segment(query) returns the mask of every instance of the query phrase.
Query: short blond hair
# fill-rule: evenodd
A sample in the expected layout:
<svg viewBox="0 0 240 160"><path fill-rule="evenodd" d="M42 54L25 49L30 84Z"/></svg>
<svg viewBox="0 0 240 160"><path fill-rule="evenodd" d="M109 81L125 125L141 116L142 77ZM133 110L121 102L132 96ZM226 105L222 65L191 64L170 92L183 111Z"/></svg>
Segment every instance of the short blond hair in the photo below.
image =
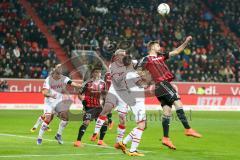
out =
<svg viewBox="0 0 240 160"><path fill-rule="evenodd" d="M114 53L115 56L118 55L123 52L126 52L126 50L122 49L117 49Z"/></svg>

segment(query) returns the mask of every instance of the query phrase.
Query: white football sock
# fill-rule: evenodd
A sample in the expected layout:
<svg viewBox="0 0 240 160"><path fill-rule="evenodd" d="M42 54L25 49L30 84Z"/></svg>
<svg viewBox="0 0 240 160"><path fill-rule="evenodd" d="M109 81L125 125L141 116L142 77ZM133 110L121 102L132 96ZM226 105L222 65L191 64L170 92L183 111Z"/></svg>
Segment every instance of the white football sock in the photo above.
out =
<svg viewBox="0 0 240 160"><path fill-rule="evenodd" d="M123 140L123 139L125 132L126 128L125 130L125 126L121 125L118 125L117 132L117 136L116 141L117 143Z"/></svg>
<svg viewBox="0 0 240 160"><path fill-rule="evenodd" d="M123 143L126 144L131 141L134 139L132 138L136 135L133 133L133 130L124 138Z"/></svg>
<svg viewBox="0 0 240 160"><path fill-rule="evenodd" d="M143 130L142 130L138 128L134 128L134 131L133 129L135 136L133 138L130 150L130 152L133 152L137 150L137 146L138 147L142 136Z"/></svg>
<svg viewBox="0 0 240 160"><path fill-rule="evenodd" d="M33 127L34 128L38 128L39 125L42 124L43 121L42 116L40 116L37 121Z"/></svg>
<svg viewBox="0 0 240 160"><path fill-rule="evenodd" d="M63 130L64 130L68 123L68 121L61 120L61 123L60 121L59 126L57 134L62 135Z"/></svg>
<svg viewBox="0 0 240 160"><path fill-rule="evenodd" d="M101 131L100 130L104 123L107 119L107 117L105 116L99 116L96 122L94 133L97 134Z"/></svg>
<svg viewBox="0 0 240 160"><path fill-rule="evenodd" d="M43 122L41 128L40 127L38 138L41 139L42 139L44 133L47 129L48 128L48 124L45 122Z"/></svg>

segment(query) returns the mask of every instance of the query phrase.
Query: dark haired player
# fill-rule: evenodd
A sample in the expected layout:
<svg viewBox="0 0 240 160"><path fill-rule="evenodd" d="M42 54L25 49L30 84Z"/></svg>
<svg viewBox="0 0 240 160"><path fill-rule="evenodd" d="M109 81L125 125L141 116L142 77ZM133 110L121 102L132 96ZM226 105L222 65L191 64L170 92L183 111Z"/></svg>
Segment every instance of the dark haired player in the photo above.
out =
<svg viewBox="0 0 240 160"><path fill-rule="evenodd" d="M201 135L191 128L186 117L183 109L183 105L181 101L179 96L176 91L170 83L174 78L174 76L170 71L165 63L165 62L169 57L177 55L182 51L184 50L184 49L191 40L193 38L190 36L188 36L183 44L174 50L168 53L164 54L161 53L161 48L158 42L156 41L152 41L148 43L148 45L149 55L145 57L139 62L138 66L142 68L143 70L147 70L150 74L152 78L155 83L155 95L161 103L163 110L162 124L163 128L163 135L162 144L165 145L171 149L176 149L176 148L172 143L169 138L169 129L171 114L172 105L174 105L176 109L176 112L178 117L182 123L185 129L185 135L190 136L201 138Z"/></svg>
<svg viewBox="0 0 240 160"><path fill-rule="evenodd" d="M81 142L83 136L88 126L91 121L97 119L102 110L101 99L104 99L105 91L106 90L106 86L105 82L101 79L100 80L101 74L101 69L97 68L94 68L91 73L91 78L84 83L82 89L80 93L80 95L85 95L83 102L85 112L83 118L83 124L80 126L78 134L77 140L74 144L75 147L79 147L82 145ZM106 145L103 141L103 139L107 130L107 122L106 124L105 122L100 131L100 137L98 141L98 145L106 146Z"/></svg>

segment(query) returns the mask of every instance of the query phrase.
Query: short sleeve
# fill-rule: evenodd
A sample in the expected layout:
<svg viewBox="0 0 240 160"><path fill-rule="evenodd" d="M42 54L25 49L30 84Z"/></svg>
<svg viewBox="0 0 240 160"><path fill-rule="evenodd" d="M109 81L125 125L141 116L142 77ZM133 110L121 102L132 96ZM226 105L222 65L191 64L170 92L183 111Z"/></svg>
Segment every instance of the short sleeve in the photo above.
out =
<svg viewBox="0 0 240 160"><path fill-rule="evenodd" d="M69 77L65 77L64 82L66 84L68 84L72 82L72 81Z"/></svg>
<svg viewBox="0 0 240 160"><path fill-rule="evenodd" d="M49 78L46 78L43 84L43 89L50 89Z"/></svg>

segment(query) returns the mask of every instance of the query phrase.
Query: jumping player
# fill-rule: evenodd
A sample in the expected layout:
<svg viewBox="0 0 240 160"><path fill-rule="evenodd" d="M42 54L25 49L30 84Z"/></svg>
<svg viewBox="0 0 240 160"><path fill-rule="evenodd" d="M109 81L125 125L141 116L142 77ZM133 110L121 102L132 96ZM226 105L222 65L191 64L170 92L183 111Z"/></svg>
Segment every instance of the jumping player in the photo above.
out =
<svg viewBox="0 0 240 160"><path fill-rule="evenodd" d="M188 36L185 41L184 43L174 50L170 52L165 54L161 53L161 48L158 42L156 41L152 41L148 43L149 55L143 58L138 65L139 66L144 70L146 69L151 75L155 83L155 95L161 103L163 110L162 124L163 128L163 133L162 144L165 145L171 149L176 149L176 148L170 140L169 137L169 129L171 114L171 109L173 104L176 108L176 112L178 117L182 123L185 129L185 135L190 136L201 138L201 135L191 128L186 117L183 109L183 105L178 94L171 84L170 83L174 78L174 76L170 71L165 63L165 62L169 57L177 55L183 50L192 39L192 37Z"/></svg>

